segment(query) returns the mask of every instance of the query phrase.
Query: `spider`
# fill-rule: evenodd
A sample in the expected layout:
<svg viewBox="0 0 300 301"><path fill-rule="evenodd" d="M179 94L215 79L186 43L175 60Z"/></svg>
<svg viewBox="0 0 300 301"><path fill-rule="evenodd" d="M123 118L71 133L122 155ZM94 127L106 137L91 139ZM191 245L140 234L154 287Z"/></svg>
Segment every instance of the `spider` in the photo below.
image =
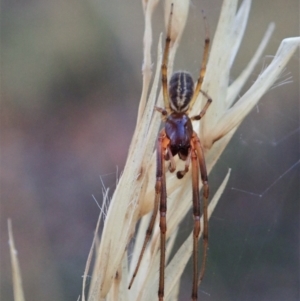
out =
<svg viewBox="0 0 300 301"><path fill-rule="evenodd" d="M174 156L178 155L181 160L185 161L185 166L184 170L177 171L177 178L180 179L188 172L190 164L192 168L193 212L194 221L193 240L193 267L192 300L197 300L197 293L199 285L204 276L208 244L208 219L207 210L209 191L208 180L204 156L204 152L199 138L193 128L191 120L200 120L205 114L212 100L201 88L206 69L210 41L206 24L205 22L206 34L204 52L199 77L195 89L192 77L188 72L182 71L175 72L171 77L168 86L168 59L171 40L171 25L173 13L173 5L172 3L169 17L162 65L161 68L164 108L155 107L156 110L162 114L162 119L165 123L164 128L160 131L157 142L157 162L155 192L154 208L139 258L128 288L130 289L136 276L147 244L151 236L157 214L159 208L160 214L160 244L161 248L160 255L159 283L158 294L159 301L163 301L164 295L165 255L167 222L166 221L167 201L165 167L165 161L169 161L168 170L173 173L176 169L176 165ZM198 278L198 239L200 231L200 218L201 212L200 208L199 185L199 168L203 185L203 217L204 221L203 238L203 253L201 270ZM204 107L198 115L190 117L188 115L194 104L200 92L208 99Z"/></svg>

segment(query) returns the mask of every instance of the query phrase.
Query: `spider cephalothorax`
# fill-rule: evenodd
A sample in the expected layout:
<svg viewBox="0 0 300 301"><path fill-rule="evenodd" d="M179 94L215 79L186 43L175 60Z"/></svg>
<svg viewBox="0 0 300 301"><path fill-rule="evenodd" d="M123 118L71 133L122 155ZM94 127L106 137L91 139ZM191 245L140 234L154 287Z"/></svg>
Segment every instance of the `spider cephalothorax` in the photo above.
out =
<svg viewBox="0 0 300 301"><path fill-rule="evenodd" d="M173 112L167 117L165 125L165 129L166 135L170 141L170 149L173 156L177 154L179 155L180 159L185 160L187 157L190 150L190 141L192 137L193 133L193 129L191 121L189 117L185 113L181 113Z"/></svg>

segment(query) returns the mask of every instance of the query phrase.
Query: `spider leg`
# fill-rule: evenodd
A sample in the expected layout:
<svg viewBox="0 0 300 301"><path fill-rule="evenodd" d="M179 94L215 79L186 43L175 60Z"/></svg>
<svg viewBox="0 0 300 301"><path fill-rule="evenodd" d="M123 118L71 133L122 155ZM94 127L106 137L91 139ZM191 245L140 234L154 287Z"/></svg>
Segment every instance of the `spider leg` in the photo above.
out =
<svg viewBox="0 0 300 301"><path fill-rule="evenodd" d="M203 81L206 71L206 67L208 59L209 49L210 41L208 27L206 20L206 16L205 16L203 11L202 10L203 15L205 30L205 42L203 55L200 72L197 82L192 99L191 100L189 108L190 109L192 108L195 102L198 97Z"/></svg>
<svg viewBox="0 0 300 301"><path fill-rule="evenodd" d="M149 241L152 234L158 209L163 187L165 192L165 180L163 175L164 169L164 153L166 148L165 144L169 143L168 142L168 138L166 138L165 132L166 131L162 130L159 135L157 145L157 168L156 177L155 192L154 207L153 211L146 233L144 241L138 260L137 264L128 287L130 289L136 276L142 259L147 245Z"/></svg>
<svg viewBox="0 0 300 301"><path fill-rule="evenodd" d="M204 276L207 256L208 244L208 211L207 213L208 205L209 189L207 173L205 161L204 157L204 153L200 140L195 132L194 133L192 140L193 139L197 154L198 162L200 168L201 178L203 185L203 250L201 270L200 271L198 281L198 286L199 286Z"/></svg>
<svg viewBox="0 0 300 301"><path fill-rule="evenodd" d="M162 114L162 118L166 118L167 114L168 116L168 111L167 113L166 109L156 106L154 107L156 111L160 112Z"/></svg>
<svg viewBox="0 0 300 301"><path fill-rule="evenodd" d="M192 300L197 300L198 288L198 239L200 232L200 213L201 215L200 209L199 186L199 170L197 156L196 152L195 147L192 142L191 158L192 164L192 179L193 201L193 215L194 219L193 242L193 273L192 296Z"/></svg>
<svg viewBox="0 0 300 301"><path fill-rule="evenodd" d="M205 114L208 108L212 102L212 100L208 94L201 90L200 92L207 98L207 101L205 105L199 114L194 116L189 119L193 120L200 120Z"/></svg>
<svg viewBox="0 0 300 301"><path fill-rule="evenodd" d="M175 171L176 169L176 163L173 155L169 146L167 148L167 153L165 157L165 160L168 161L168 160L170 161L169 166L168 168L171 173Z"/></svg>
<svg viewBox="0 0 300 301"><path fill-rule="evenodd" d="M177 172L177 178L179 179L183 178L186 173L188 172L191 161L191 150L189 150L185 163L185 169L183 170L181 170Z"/></svg>
<svg viewBox="0 0 300 301"><path fill-rule="evenodd" d="M168 22L167 31L167 35L165 43L164 53L163 58L163 62L161 68L162 79L163 97L165 109L168 112L170 112L169 98L168 91L168 69L167 71L168 65L168 59L170 46L171 40L171 23L173 12L173 4L172 2L171 7L170 14Z"/></svg>
<svg viewBox="0 0 300 301"><path fill-rule="evenodd" d="M160 225L159 223L160 229L160 249L161 247L160 256L160 265L159 280L158 297L159 301L163 301L164 295L164 290L165 260L166 238L167 225L166 222L167 200L166 184L165 169L165 159L164 155L166 148L168 148L169 139L165 137L161 143L160 148L158 146L157 153L157 176L156 174L157 179L161 179L160 192Z"/></svg>

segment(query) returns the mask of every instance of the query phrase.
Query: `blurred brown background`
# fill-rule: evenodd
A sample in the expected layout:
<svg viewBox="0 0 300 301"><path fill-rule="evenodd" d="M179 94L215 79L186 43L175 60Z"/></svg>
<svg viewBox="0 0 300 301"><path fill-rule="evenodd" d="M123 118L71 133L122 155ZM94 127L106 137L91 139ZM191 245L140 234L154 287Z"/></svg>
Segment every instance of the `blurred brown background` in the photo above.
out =
<svg viewBox="0 0 300 301"><path fill-rule="evenodd" d="M7 230L7 218L11 218L22 271L26 300L76 300L81 290L82 276L99 210L92 196L102 203L102 186L100 178L113 192L117 177L123 169L134 126L141 89L142 41L144 24L141 3L133 0L115 1L40 0L14 1L3 0L1 20L2 53L1 60L1 247L1 300L13 300ZM275 88L267 93L241 126L210 177L211 194L215 191L229 168L232 168L231 179L210 223L210 246L206 277L200 288L200 300L299 300L299 158L299 53L295 53L279 83L292 75L292 83ZM275 53L282 38L299 35L299 0L261 0L253 3L246 34L232 72L232 79L236 78L251 57L259 43L269 22L276 21L276 30L263 57L249 80L246 90ZM177 68L189 70L196 78L203 48L203 28L201 9L205 9L212 37L216 26L222 1L195 1L191 2L190 16L176 61ZM156 57L156 44L159 32L163 30L161 2L155 15L153 62ZM187 268L180 300L190 298L191 272ZM179 232L183 235L190 231L190 215Z"/></svg>

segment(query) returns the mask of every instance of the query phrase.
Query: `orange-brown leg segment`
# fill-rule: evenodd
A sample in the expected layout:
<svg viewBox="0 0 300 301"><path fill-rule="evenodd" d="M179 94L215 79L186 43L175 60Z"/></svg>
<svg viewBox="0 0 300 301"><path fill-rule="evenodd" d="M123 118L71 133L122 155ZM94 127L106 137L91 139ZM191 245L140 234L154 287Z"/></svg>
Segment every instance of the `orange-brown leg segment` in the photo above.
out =
<svg viewBox="0 0 300 301"><path fill-rule="evenodd" d="M177 174L177 178L179 179L183 178L186 173L188 172L191 161L191 151L190 149L186 159L185 164L185 169L183 170L178 171Z"/></svg>
<svg viewBox="0 0 300 301"><path fill-rule="evenodd" d="M209 189L207 173L205 161L203 147L202 149L201 143L196 133L194 132L192 140L196 149L199 167L200 167L201 178L203 185L203 248L202 263L201 268L198 279L198 286L199 286L204 276L207 256L208 242L208 211L207 213L208 205Z"/></svg>
<svg viewBox="0 0 300 301"><path fill-rule="evenodd" d="M175 171L176 169L176 164L174 156L172 154L170 147L167 147L167 152L165 158L165 160L170 161L169 166L169 168L168 168L171 173Z"/></svg>
<svg viewBox="0 0 300 301"><path fill-rule="evenodd" d="M168 59L170 46L171 40L171 24L173 12L173 4L172 2L171 7L170 14L168 22L167 32L167 36L166 38L164 51L163 60L161 68L162 79L163 97L165 109L169 114L170 111L169 99L168 90L168 70L167 72L168 64Z"/></svg>
<svg viewBox="0 0 300 301"><path fill-rule="evenodd" d="M200 213L201 215L200 209L199 186L199 170L197 157L195 148L192 143L191 157L192 165L192 175L193 209L194 226L193 237L193 272L192 295L192 301L197 300L198 284L198 239L200 231Z"/></svg>
<svg viewBox="0 0 300 301"><path fill-rule="evenodd" d="M144 241L139 257L137 264L130 282L128 288L130 289L136 276L147 245L149 241L152 234L159 206L160 200L162 196L163 189L165 192L165 185L166 187L164 176L164 154L169 140L166 137L165 132L166 131L162 130L159 135L157 143L157 171L156 175L155 194L154 207L152 215L147 229L146 234Z"/></svg>
<svg viewBox="0 0 300 301"><path fill-rule="evenodd" d="M205 114L208 108L212 102L212 100L208 94L203 91L200 92L207 98L207 101L205 105L199 114L192 117L191 116L191 120L200 120Z"/></svg>
<svg viewBox="0 0 300 301"><path fill-rule="evenodd" d="M157 153L158 158L157 163L161 166L157 168L157 178L161 176L161 183L160 206L160 225L159 223L160 229L160 265L159 280L158 297L159 301L163 301L164 297L164 290L165 260L166 240L167 222L166 224L167 201L166 185L165 168L165 159L163 155L162 156L163 148L158 155Z"/></svg>

